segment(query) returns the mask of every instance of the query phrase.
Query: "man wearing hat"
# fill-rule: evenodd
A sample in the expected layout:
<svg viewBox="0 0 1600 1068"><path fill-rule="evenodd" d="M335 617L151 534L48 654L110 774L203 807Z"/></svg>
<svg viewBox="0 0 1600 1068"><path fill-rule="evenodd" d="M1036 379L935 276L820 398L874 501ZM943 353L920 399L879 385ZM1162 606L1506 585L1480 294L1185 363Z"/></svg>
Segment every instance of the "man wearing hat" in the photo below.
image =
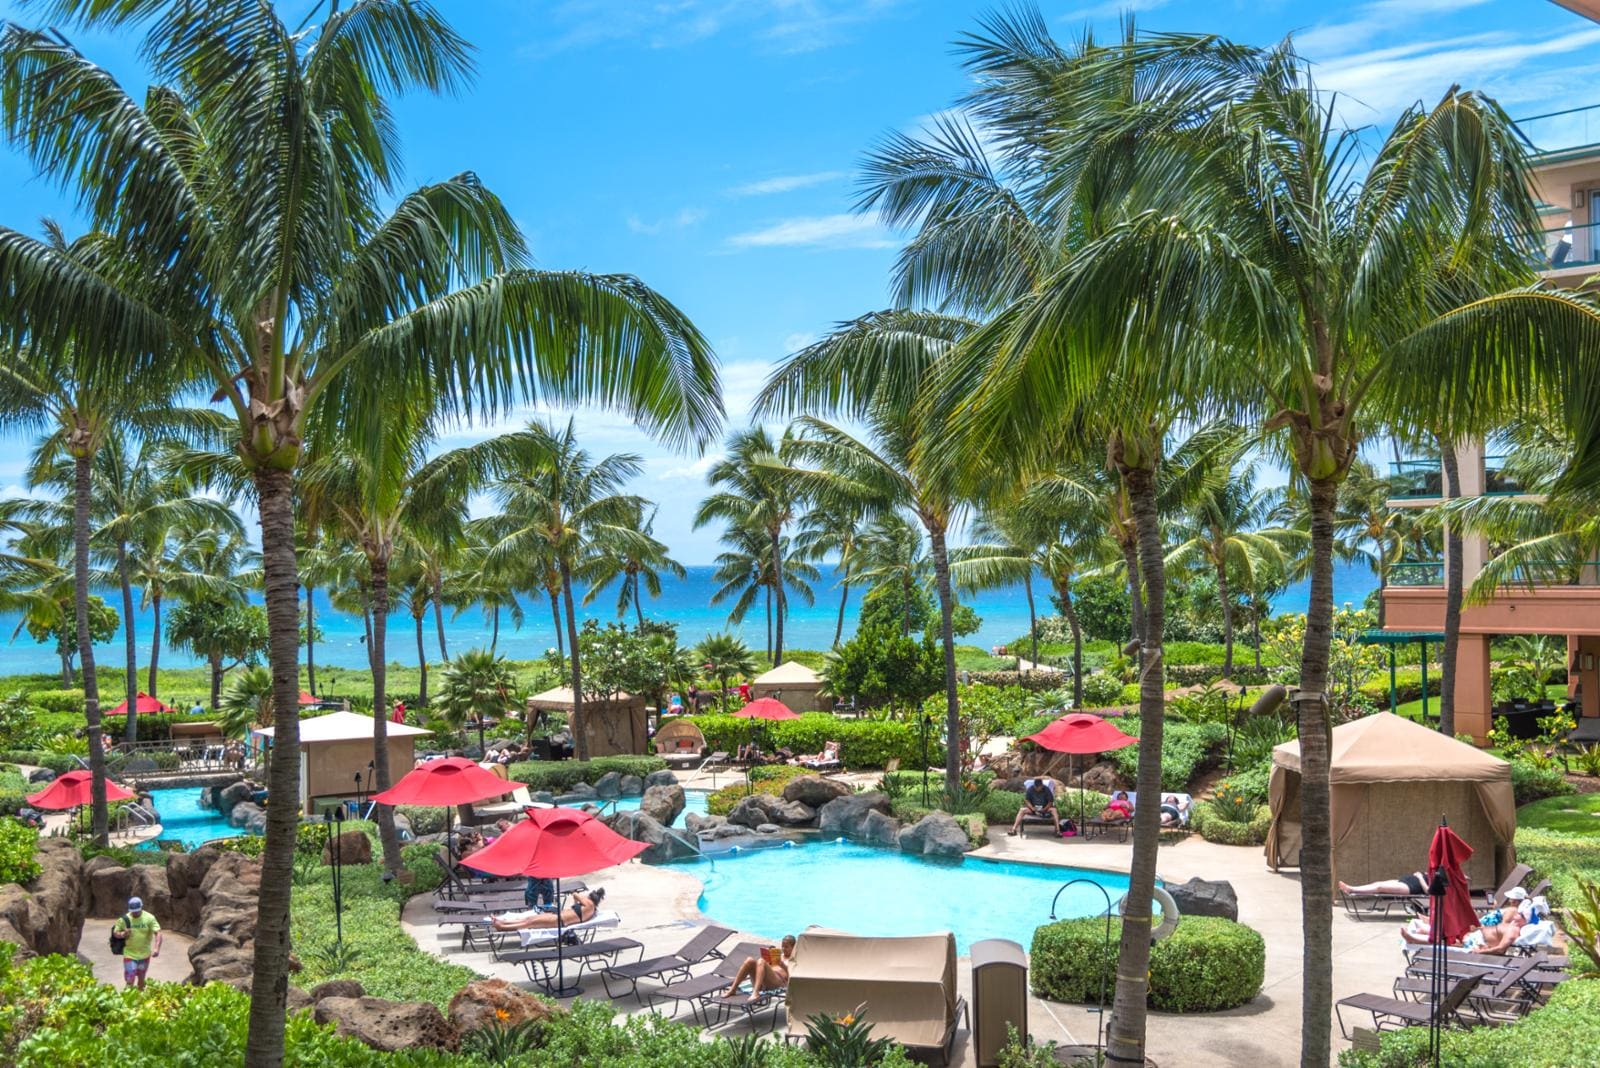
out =
<svg viewBox="0 0 1600 1068"><path fill-rule="evenodd" d="M116 921L113 927L113 934L125 937L123 951L125 985L143 990L151 958L159 955L162 942L162 929L156 918L144 910L140 897L131 897L128 902L128 912Z"/></svg>

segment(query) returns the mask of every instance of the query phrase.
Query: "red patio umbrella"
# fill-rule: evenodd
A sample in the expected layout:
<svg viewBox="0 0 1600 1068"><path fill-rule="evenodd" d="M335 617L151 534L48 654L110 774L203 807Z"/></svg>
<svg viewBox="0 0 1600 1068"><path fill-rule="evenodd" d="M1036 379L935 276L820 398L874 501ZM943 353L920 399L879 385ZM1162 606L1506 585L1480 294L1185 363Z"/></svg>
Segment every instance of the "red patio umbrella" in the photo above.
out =
<svg viewBox="0 0 1600 1068"><path fill-rule="evenodd" d="M299 693L298 704L302 706L313 705L321 703L321 699L302 689Z"/></svg>
<svg viewBox="0 0 1600 1068"><path fill-rule="evenodd" d="M46 787L26 798L29 804L38 808L52 810L66 810L92 803L92 772L88 770L74 770L61 775ZM136 796L133 792L107 779L106 786L107 801L130 800Z"/></svg>
<svg viewBox="0 0 1600 1068"><path fill-rule="evenodd" d="M156 698L139 690L135 704L135 715L162 713L170 713L174 710ZM125 716L128 711L128 702L125 700L104 714L108 715Z"/></svg>
<svg viewBox="0 0 1600 1068"><path fill-rule="evenodd" d="M777 721L795 719L800 717L780 701L771 697L763 697L750 702L732 714L736 717Z"/></svg>
<svg viewBox="0 0 1600 1068"><path fill-rule="evenodd" d="M408 773L390 788L373 795L372 801L388 805L411 804L446 808L447 818L446 843L448 856L454 857L450 833L451 811L455 805L466 804L506 794L526 785L501 778L465 757L446 757L425 762ZM446 874L453 893L455 880L452 863Z"/></svg>
<svg viewBox="0 0 1600 1068"><path fill-rule="evenodd" d="M1024 739L1052 751L1073 755L1072 767L1075 772L1075 755L1085 755L1120 749L1137 743L1138 739L1128 735L1103 718L1087 713L1070 713L1057 719L1040 731ZM1080 781L1080 828L1084 820L1084 795Z"/></svg>
<svg viewBox="0 0 1600 1068"><path fill-rule="evenodd" d="M493 875L555 879L585 875L632 859L647 848L647 843L627 839L587 812L567 808L529 809L526 818L488 845L461 862L468 866ZM564 986L561 910L557 909L557 972L555 988L548 991L554 997L566 997L581 992L581 988Z"/></svg>

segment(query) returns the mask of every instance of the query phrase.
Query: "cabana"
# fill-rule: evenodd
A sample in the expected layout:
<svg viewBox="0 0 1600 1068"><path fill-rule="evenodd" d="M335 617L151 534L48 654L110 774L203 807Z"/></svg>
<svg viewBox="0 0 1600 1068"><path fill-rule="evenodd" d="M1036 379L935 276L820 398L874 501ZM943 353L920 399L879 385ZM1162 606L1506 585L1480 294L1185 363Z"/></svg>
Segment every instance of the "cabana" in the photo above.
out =
<svg viewBox="0 0 1600 1068"><path fill-rule="evenodd" d="M707 751L707 743L701 730L691 719L677 718L668 722L658 729L652 740L657 754L675 765L691 765L703 758Z"/></svg>
<svg viewBox="0 0 1600 1068"><path fill-rule="evenodd" d="M619 692L609 700L587 698L583 701L589 756L594 757L620 755L642 755L648 752L646 697ZM570 687L555 687L528 698L526 704L528 714L551 711L565 714L569 732L577 736L572 720L573 692Z"/></svg>
<svg viewBox="0 0 1600 1068"><path fill-rule="evenodd" d="M966 1013L965 1001L957 996L955 941L951 933L904 937L861 937L815 928L800 932L788 987L786 1039L804 1039L807 1020L819 1012L836 1019L863 1007L874 1037L887 1037L913 1051L938 1053L947 1064L959 1017Z"/></svg>
<svg viewBox="0 0 1600 1068"><path fill-rule="evenodd" d="M1393 878L1425 867L1430 839L1442 814L1453 830L1475 850L1465 870L1474 888L1494 888L1514 861L1515 808L1508 764L1482 751L1390 713L1382 712L1333 728L1330 767L1334 878L1354 884ZM1300 810L1300 747L1297 741L1275 747L1269 793L1272 821L1265 846L1269 867L1298 867L1302 840Z"/></svg>
<svg viewBox="0 0 1600 1068"><path fill-rule="evenodd" d="M786 706L798 713L813 711L831 711L834 703L832 695L823 695L824 681L816 671L795 661L786 661L755 678L751 683L751 698L772 697L781 699Z"/></svg>
<svg viewBox="0 0 1600 1068"><path fill-rule="evenodd" d="M307 815L315 812L314 802L320 798L341 799L356 797L363 792L368 765L373 759L373 717L368 714L339 711L299 721L300 753L300 791L298 802ZM429 730L404 724L389 723L386 730L391 782L398 782L415 764L415 737L432 734ZM252 730L254 736L269 741L274 737L275 727Z"/></svg>

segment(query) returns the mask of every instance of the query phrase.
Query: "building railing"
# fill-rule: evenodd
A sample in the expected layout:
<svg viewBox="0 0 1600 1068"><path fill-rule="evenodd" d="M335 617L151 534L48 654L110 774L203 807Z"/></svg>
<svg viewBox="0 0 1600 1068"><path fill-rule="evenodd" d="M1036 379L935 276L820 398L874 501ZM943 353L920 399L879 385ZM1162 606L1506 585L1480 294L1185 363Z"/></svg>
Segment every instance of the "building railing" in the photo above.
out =
<svg viewBox="0 0 1600 1068"><path fill-rule="evenodd" d="M211 740L167 741L116 742L107 753L107 769L114 775L128 775L143 778L217 771L249 771L260 766L260 755L247 752L241 745Z"/></svg>
<svg viewBox="0 0 1600 1068"><path fill-rule="evenodd" d="M1600 144L1600 103L1515 119L1517 125L1539 156L1575 150Z"/></svg>
<svg viewBox="0 0 1600 1068"><path fill-rule="evenodd" d="M1600 266L1600 223L1593 222L1577 225L1570 221L1544 230L1541 234L1542 260L1539 265L1542 270L1562 270L1573 268Z"/></svg>
<svg viewBox="0 0 1600 1068"><path fill-rule="evenodd" d="M1518 586L1547 589L1577 586L1600 586L1600 560L1582 561L1551 561L1534 562L1511 569L1505 580L1505 585L1513 589ZM1403 561L1391 565L1387 584L1397 587L1433 587L1445 585L1445 562L1441 560Z"/></svg>
<svg viewBox="0 0 1600 1068"><path fill-rule="evenodd" d="M1390 462L1391 496L1395 498L1435 498L1443 496L1441 461L1435 459L1413 459Z"/></svg>
<svg viewBox="0 0 1600 1068"><path fill-rule="evenodd" d="M1390 569L1388 583L1393 586L1418 587L1443 586L1445 579L1444 560L1430 560L1428 561L1404 561L1393 564Z"/></svg>
<svg viewBox="0 0 1600 1068"><path fill-rule="evenodd" d="M1485 495L1516 495L1528 492L1525 486L1516 477L1505 470L1505 465L1509 457L1505 456L1485 456Z"/></svg>

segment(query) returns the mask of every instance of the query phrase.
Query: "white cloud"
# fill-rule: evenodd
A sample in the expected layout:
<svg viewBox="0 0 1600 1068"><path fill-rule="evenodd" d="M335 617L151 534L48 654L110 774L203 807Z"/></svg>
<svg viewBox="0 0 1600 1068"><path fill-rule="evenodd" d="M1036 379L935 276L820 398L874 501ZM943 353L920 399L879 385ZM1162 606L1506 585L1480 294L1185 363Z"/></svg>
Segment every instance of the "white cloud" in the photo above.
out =
<svg viewBox="0 0 1600 1068"><path fill-rule="evenodd" d="M661 468L653 473L658 480L679 480L692 482L699 485L704 483L711 468L726 455L719 452L712 452L686 463L677 463Z"/></svg>
<svg viewBox="0 0 1600 1068"><path fill-rule="evenodd" d="M740 34L774 52L803 54L849 41L856 26L877 19L897 4L899 0L663 0L651 4L640 0L565 0L546 15L547 35L524 52L545 53L628 39L654 49L682 47L723 34Z"/></svg>
<svg viewBox="0 0 1600 1068"><path fill-rule="evenodd" d="M791 354L814 343L817 339L815 334L808 332L795 332L786 336L783 341L783 347L785 354Z"/></svg>
<svg viewBox="0 0 1600 1068"><path fill-rule="evenodd" d="M846 176L846 172L835 170L805 174L778 176L751 182L737 186L729 190L731 196L758 196L784 193L837 180Z"/></svg>
<svg viewBox="0 0 1600 1068"><path fill-rule="evenodd" d="M706 217L706 210L694 207L686 207L672 215L648 222L635 215L630 215L627 220L628 229L635 233L650 235L658 235L667 231L685 229L696 225Z"/></svg>
<svg viewBox="0 0 1600 1068"><path fill-rule="evenodd" d="M1457 13L1468 8L1483 5L1490 0L1377 0L1356 8L1356 16L1345 21L1321 23L1295 36L1296 44L1303 54L1348 52L1382 36L1392 38L1402 26L1430 17Z"/></svg>
<svg viewBox="0 0 1600 1068"><path fill-rule="evenodd" d="M1062 16L1063 20L1070 21L1114 17L1129 12L1137 13L1155 10L1166 6L1172 0L1106 0L1106 1L1071 11Z"/></svg>
<svg viewBox="0 0 1600 1068"><path fill-rule="evenodd" d="M738 249L773 247L858 248L888 248L897 245L892 237L873 216L849 213L821 216L804 216L785 219L764 228L733 235L726 241L730 247Z"/></svg>

